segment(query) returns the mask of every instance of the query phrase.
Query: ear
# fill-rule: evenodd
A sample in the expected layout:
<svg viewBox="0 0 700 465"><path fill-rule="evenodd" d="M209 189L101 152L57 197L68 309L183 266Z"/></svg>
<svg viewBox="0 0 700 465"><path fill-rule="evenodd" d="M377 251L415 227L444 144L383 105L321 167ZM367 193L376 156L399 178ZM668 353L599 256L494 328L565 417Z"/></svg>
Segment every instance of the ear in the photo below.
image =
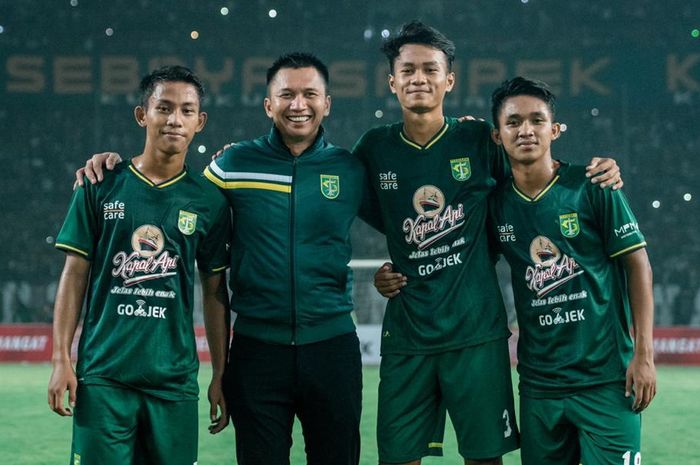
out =
<svg viewBox="0 0 700 465"><path fill-rule="evenodd" d="M269 97L265 97L263 103L263 105L265 112L269 118L273 117L271 106L271 101Z"/></svg>
<svg viewBox="0 0 700 465"><path fill-rule="evenodd" d="M454 86L455 82L455 73L453 72L449 72L447 76L446 92L451 92Z"/></svg>
<svg viewBox="0 0 700 465"><path fill-rule="evenodd" d="M330 114L331 102L331 97L329 94L327 97L326 95L324 114L324 116L328 116Z"/></svg>
<svg viewBox="0 0 700 465"><path fill-rule="evenodd" d="M147 110L144 107L140 106L136 106L134 109L134 116L138 125L142 127L146 127L146 123L145 118Z"/></svg>
<svg viewBox="0 0 700 465"><path fill-rule="evenodd" d="M552 140L554 140L558 139L561 133L561 127L560 123L556 122L552 124Z"/></svg>
<svg viewBox="0 0 700 465"><path fill-rule="evenodd" d="M389 74L388 77L388 82L390 89L393 94L396 94L397 92L395 88L395 83L393 74Z"/></svg>
<svg viewBox="0 0 700 465"><path fill-rule="evenodd" d="M198 133L202 131L208 119L208 116L206 112L200 112L198 117L199 121L197 126L194 133Z"/></svg>
<svg viewBox="0 0 700 465"><path fill-rule="evenodd" d="M498 145L502 145L502 141L500 137L500 133L498 129L494 128L491 132L491 137L495 144L496 143Z"/></svg>

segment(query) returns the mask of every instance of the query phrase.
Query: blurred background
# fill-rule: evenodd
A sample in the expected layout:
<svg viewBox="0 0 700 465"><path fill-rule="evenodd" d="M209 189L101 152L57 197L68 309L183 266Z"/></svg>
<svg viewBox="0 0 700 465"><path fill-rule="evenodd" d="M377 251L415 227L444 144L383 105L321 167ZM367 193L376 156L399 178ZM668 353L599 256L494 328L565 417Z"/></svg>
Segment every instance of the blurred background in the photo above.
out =
<svg viewBox="0 0 700 465"><path fill-rule="evenodd" d="M210 93L204 103L210 122L191 147L188 164L199 171L222 144L265 134L271 126L261 107L265 91L265 70L276 56L293 50L312 51L331 67L332 112L324 124L331 142L350 149L364 130L400 119L400 110L386 83L388 68L379 50L383 38L396 34L402 23L417 18L445 32L457 45L457 86L447 101L447 114L454 116L469 114L489 119L489 92L504 79L519 74L549 82L559 96L557 119L567 128L553 149L556 157L583 164L595 155L614 157L622 168L626 192L648 241L655 280L657 326L700 326L700 242L696 240L700 217L700 131L700 2L670 0L608 1L506 0L339 1L271 0L226 1L84 0L0 0L0 219L0 323L50 322L56 285L64 257L52 247L70 198L75 170L94 152L113 150L128 158L139 153L145 136L132 117L139 77L160 65L179 63L190 67L202 77ZM370 287L374 265L356 270L355 297L358 323L380 323L385 301ZM354 258L380 260L387 256L382 238L358 220L353 230ZM507 270L499 268L507 294Z"/></svg>

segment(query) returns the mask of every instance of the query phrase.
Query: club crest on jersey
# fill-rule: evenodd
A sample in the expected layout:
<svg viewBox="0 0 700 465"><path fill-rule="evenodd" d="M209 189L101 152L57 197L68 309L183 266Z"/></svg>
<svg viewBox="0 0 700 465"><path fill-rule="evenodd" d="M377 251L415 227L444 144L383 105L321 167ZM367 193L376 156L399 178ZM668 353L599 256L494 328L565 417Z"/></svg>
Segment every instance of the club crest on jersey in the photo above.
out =
<svg viewBox="0 0 700 465"><path fill-rule="evenodd" d="M572 238L578 235L580 231L580 227L577 213L573 213L565 214L559 216L559 220L560 230L563 235L568 238Z"/></svg>
<svg viewBox="0 0 700 465"><path fill-rule="evenodd" d="M197 218L197 214L181 210L180 209L179 213L178 224L178 228L183 234L187 235L191 235L195 232L196 228Z"/></svg>
<svg viewBox="0 0 700 465"><path fill-rule="evenodd" d="M459 181L465 181L470 178L472 173L471 168L470 161L469 157L462 157L464 158L452 159L450 161L451 171L453 178Z"/></svg>
<svg viewBox="0 0 700 465"><path fill-rule="evenodd" d="M339 176L335 175L330 175L320 174L320 183L321 193L327 198L332 200L338 197L340 189L339 180Z"/></svg>

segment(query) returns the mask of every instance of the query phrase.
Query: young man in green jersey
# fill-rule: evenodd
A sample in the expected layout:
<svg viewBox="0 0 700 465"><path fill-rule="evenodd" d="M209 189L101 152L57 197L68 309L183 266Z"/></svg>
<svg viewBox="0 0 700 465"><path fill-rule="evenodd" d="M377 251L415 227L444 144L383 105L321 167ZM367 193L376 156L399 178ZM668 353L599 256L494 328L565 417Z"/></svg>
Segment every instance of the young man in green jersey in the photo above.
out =
<svg viewBox="0 0 700 465"><path fill-rule="evenodd" d="M402 107L403 121L366 132L353 151L364 160L378 202L394 270L389 265L382 267L374 279L378 289L390 298L383 323L377 431L380 463L420 463L422 456L441 453L441 439L444 428L444 408L449 413L457 435L460 453L468 464L501 464L501 455L518 447L510 373L507 320L488 245L486 226L487 196L510 173L506 156L492 140L490 125L477 121L461 121L443 116L443 100L456 81L451 68L455 51L454 44L438 31L417 21L405 25L397 36L387 41L383 49L390 64L389 86ZM618 177L611 160L602 165L594 159L591 175L607 170L606 178L593 178L604 186Z"/></svg>
<svg viewBox="0 0 700 465"><path fill-rule="evenodd" d="M622 191L596 189L585 179L585 168L552 158L551 143L560 136L560 125L554 121L555 97L544 83L517 77L503 83L492 95L493 138L508 153L513 177L500 185L490 202L490 231L495 243L510 265L519 328L518 369L520 376L520 414L522 461L524 465L629 465L641 463L640 442L640 412L650 404L656 389L652 338L653 316L652 274L645 248L646 244Z"/></svg>
<svg viewBox="0 0 700 465"><path fill-rule="evenodd" d="M75 191L63 226L56 240L56 247L67 254L56 296L53 335L53 368L48 391L49 407L61 416L74 416L71 463L118 465L131 463L192 465L197 463L198 422L198 358L193 325L195 260L201 276L206 330L212 359L213 376L209 391L213 433L222 430L228 422L221 386L228 335L228 308L225 274L229 257L227 245L230 234L230 213L224 197L202 175L189 173L184 161L190 141L205 126L206 114L199 109L204 88L198 78L187 68L176 66L156 70L141 81L141 104L133 110L137 123L147 131L143 153L116 166L99 185L88 184ZM78 351L77 370L72 369L71 347L85 297L87 301ZM63 403L66 390L69 394L69 408Z"/></svg>
<svg viewBox="0 0 700 465"><path fill-rule="evenodd" d="M366 192L365 172L362 163L346 150L337 147L326 140L321 121L330 113L329 74L326 65L314 55L296 52L280 56L268 70L264 110L273 123L269 134L230 146L204 170L206 178L223 191L234 213L234 224L231 240L231 307L237 314L224 385L236 436L236 454L239 465L288 464L294 416L301 420L309 465L357 465L359 461L362 376L359 344L351 314L352 271L348 266L351 257L350 227L363 205L363 216L371 221L372 202L362 200ZM101 179L103 162L109 168L117 157L97 154L85 169L90 181Z"/></svg>

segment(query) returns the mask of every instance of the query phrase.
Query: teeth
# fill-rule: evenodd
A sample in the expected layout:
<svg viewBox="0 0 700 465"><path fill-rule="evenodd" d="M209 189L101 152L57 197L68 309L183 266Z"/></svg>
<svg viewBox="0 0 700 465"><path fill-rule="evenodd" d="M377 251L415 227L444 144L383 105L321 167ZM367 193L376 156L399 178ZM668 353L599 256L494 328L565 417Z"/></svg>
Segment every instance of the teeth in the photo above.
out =
<svg viewBox="0 0 700 465"><path fill-rule="evenodd" d="M288 120L289 119L294 122L304 122L310 119L312 117L308 116L288 116Z"/></svg>

